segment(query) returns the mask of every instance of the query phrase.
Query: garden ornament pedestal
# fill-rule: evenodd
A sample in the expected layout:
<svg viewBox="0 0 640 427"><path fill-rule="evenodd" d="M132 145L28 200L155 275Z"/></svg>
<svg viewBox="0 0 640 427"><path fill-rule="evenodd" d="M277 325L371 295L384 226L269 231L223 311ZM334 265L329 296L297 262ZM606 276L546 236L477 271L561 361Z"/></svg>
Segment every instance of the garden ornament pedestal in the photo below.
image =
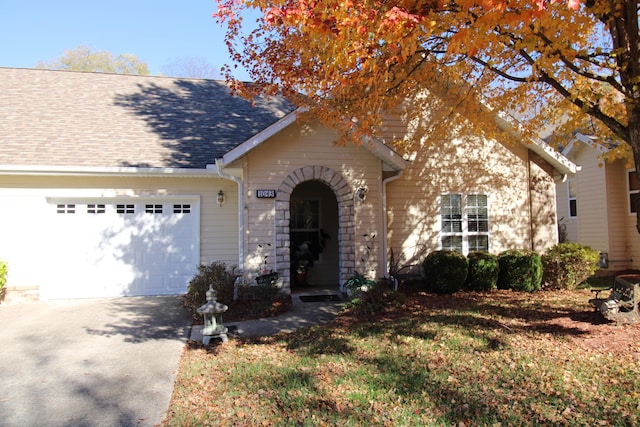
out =
<svg viewBox="0 0 640 427"><path fill-rule="evenodd" d="M207 303L197 309L198 313L204 316L204 326L202 332L202 341L204 345L208 345L211 339L216 338L220 338L222 342L226 342L228 338L227 336L228 328L222 324L222 314L228 310L228 306L216 301L216 294L211 285L209 289L206 293Z"/></svg>

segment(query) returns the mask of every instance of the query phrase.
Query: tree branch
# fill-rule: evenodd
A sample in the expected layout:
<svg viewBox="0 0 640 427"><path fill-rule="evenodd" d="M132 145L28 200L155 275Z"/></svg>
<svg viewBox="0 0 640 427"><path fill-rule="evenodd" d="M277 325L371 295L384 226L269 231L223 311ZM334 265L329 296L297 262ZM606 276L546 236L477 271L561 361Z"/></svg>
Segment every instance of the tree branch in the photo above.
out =
<svg viewBox="0 0 640 427"><path fill-rule="evenodd" d="M483 60L476 56L470 56L469 58L473 61L483 66L483 68L487 69L492 72L499 76L511 81L519 83L526 83L530 80L527 78L514 76L498 68L491 65L487 62Z"/></svg>

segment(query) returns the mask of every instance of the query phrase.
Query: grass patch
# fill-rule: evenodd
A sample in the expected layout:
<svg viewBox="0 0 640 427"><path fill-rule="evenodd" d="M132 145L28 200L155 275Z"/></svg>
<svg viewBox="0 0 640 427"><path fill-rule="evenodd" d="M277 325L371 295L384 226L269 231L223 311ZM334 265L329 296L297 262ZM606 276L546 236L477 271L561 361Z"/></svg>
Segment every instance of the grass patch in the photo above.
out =
<svg viewBox="0 0 640 427"><path fill-rule="evenodd" d="M225 344L207 348L192 342L185 350L165 425L304 426L335 425L348 426L381 425L424 426L497 425L638 425L640 421L640 349L637 340L639 325L621 326L594 321L591 307L587 303L590 291L579 290L523 294L505 291L437 296L420 293L408 296L403 306L373 317L364 318L346 314L327 324L273 337L251 340L231 340ZM618 334L622 341L610 343Z"/></svg>

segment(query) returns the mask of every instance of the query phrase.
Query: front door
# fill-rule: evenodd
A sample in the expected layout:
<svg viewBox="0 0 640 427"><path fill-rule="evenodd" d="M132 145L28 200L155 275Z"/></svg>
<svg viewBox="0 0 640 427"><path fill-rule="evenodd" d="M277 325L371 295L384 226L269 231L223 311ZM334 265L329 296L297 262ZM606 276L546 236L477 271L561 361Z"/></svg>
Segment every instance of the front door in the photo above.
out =
<svg viewBox="0 0 640 427"><path fill-rule="evenodd" d="M297 185L291 194L290 203L290 221L291 261L291 283L293 288L307 286L339 286L338 221L338 205L336 197L332 189L320 181L311 180Z"/></svg>

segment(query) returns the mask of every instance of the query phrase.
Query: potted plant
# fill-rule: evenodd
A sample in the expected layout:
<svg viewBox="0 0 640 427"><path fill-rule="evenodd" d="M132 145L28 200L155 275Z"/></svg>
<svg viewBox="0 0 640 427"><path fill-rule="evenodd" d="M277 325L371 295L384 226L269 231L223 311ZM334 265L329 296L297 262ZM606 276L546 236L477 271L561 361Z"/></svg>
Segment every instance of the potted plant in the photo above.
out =
<svg viewBox="0 0 640 427"><path fill-rule="evenodd" d="M309 269L313 267L316 260L318 260L326 245L326 240L330 237L322 230L318 230L318 237L315 242L311 240L306 240L299 242L292 242L291 249L291 277L293 286L308 286L307 276Z"/></svg>

